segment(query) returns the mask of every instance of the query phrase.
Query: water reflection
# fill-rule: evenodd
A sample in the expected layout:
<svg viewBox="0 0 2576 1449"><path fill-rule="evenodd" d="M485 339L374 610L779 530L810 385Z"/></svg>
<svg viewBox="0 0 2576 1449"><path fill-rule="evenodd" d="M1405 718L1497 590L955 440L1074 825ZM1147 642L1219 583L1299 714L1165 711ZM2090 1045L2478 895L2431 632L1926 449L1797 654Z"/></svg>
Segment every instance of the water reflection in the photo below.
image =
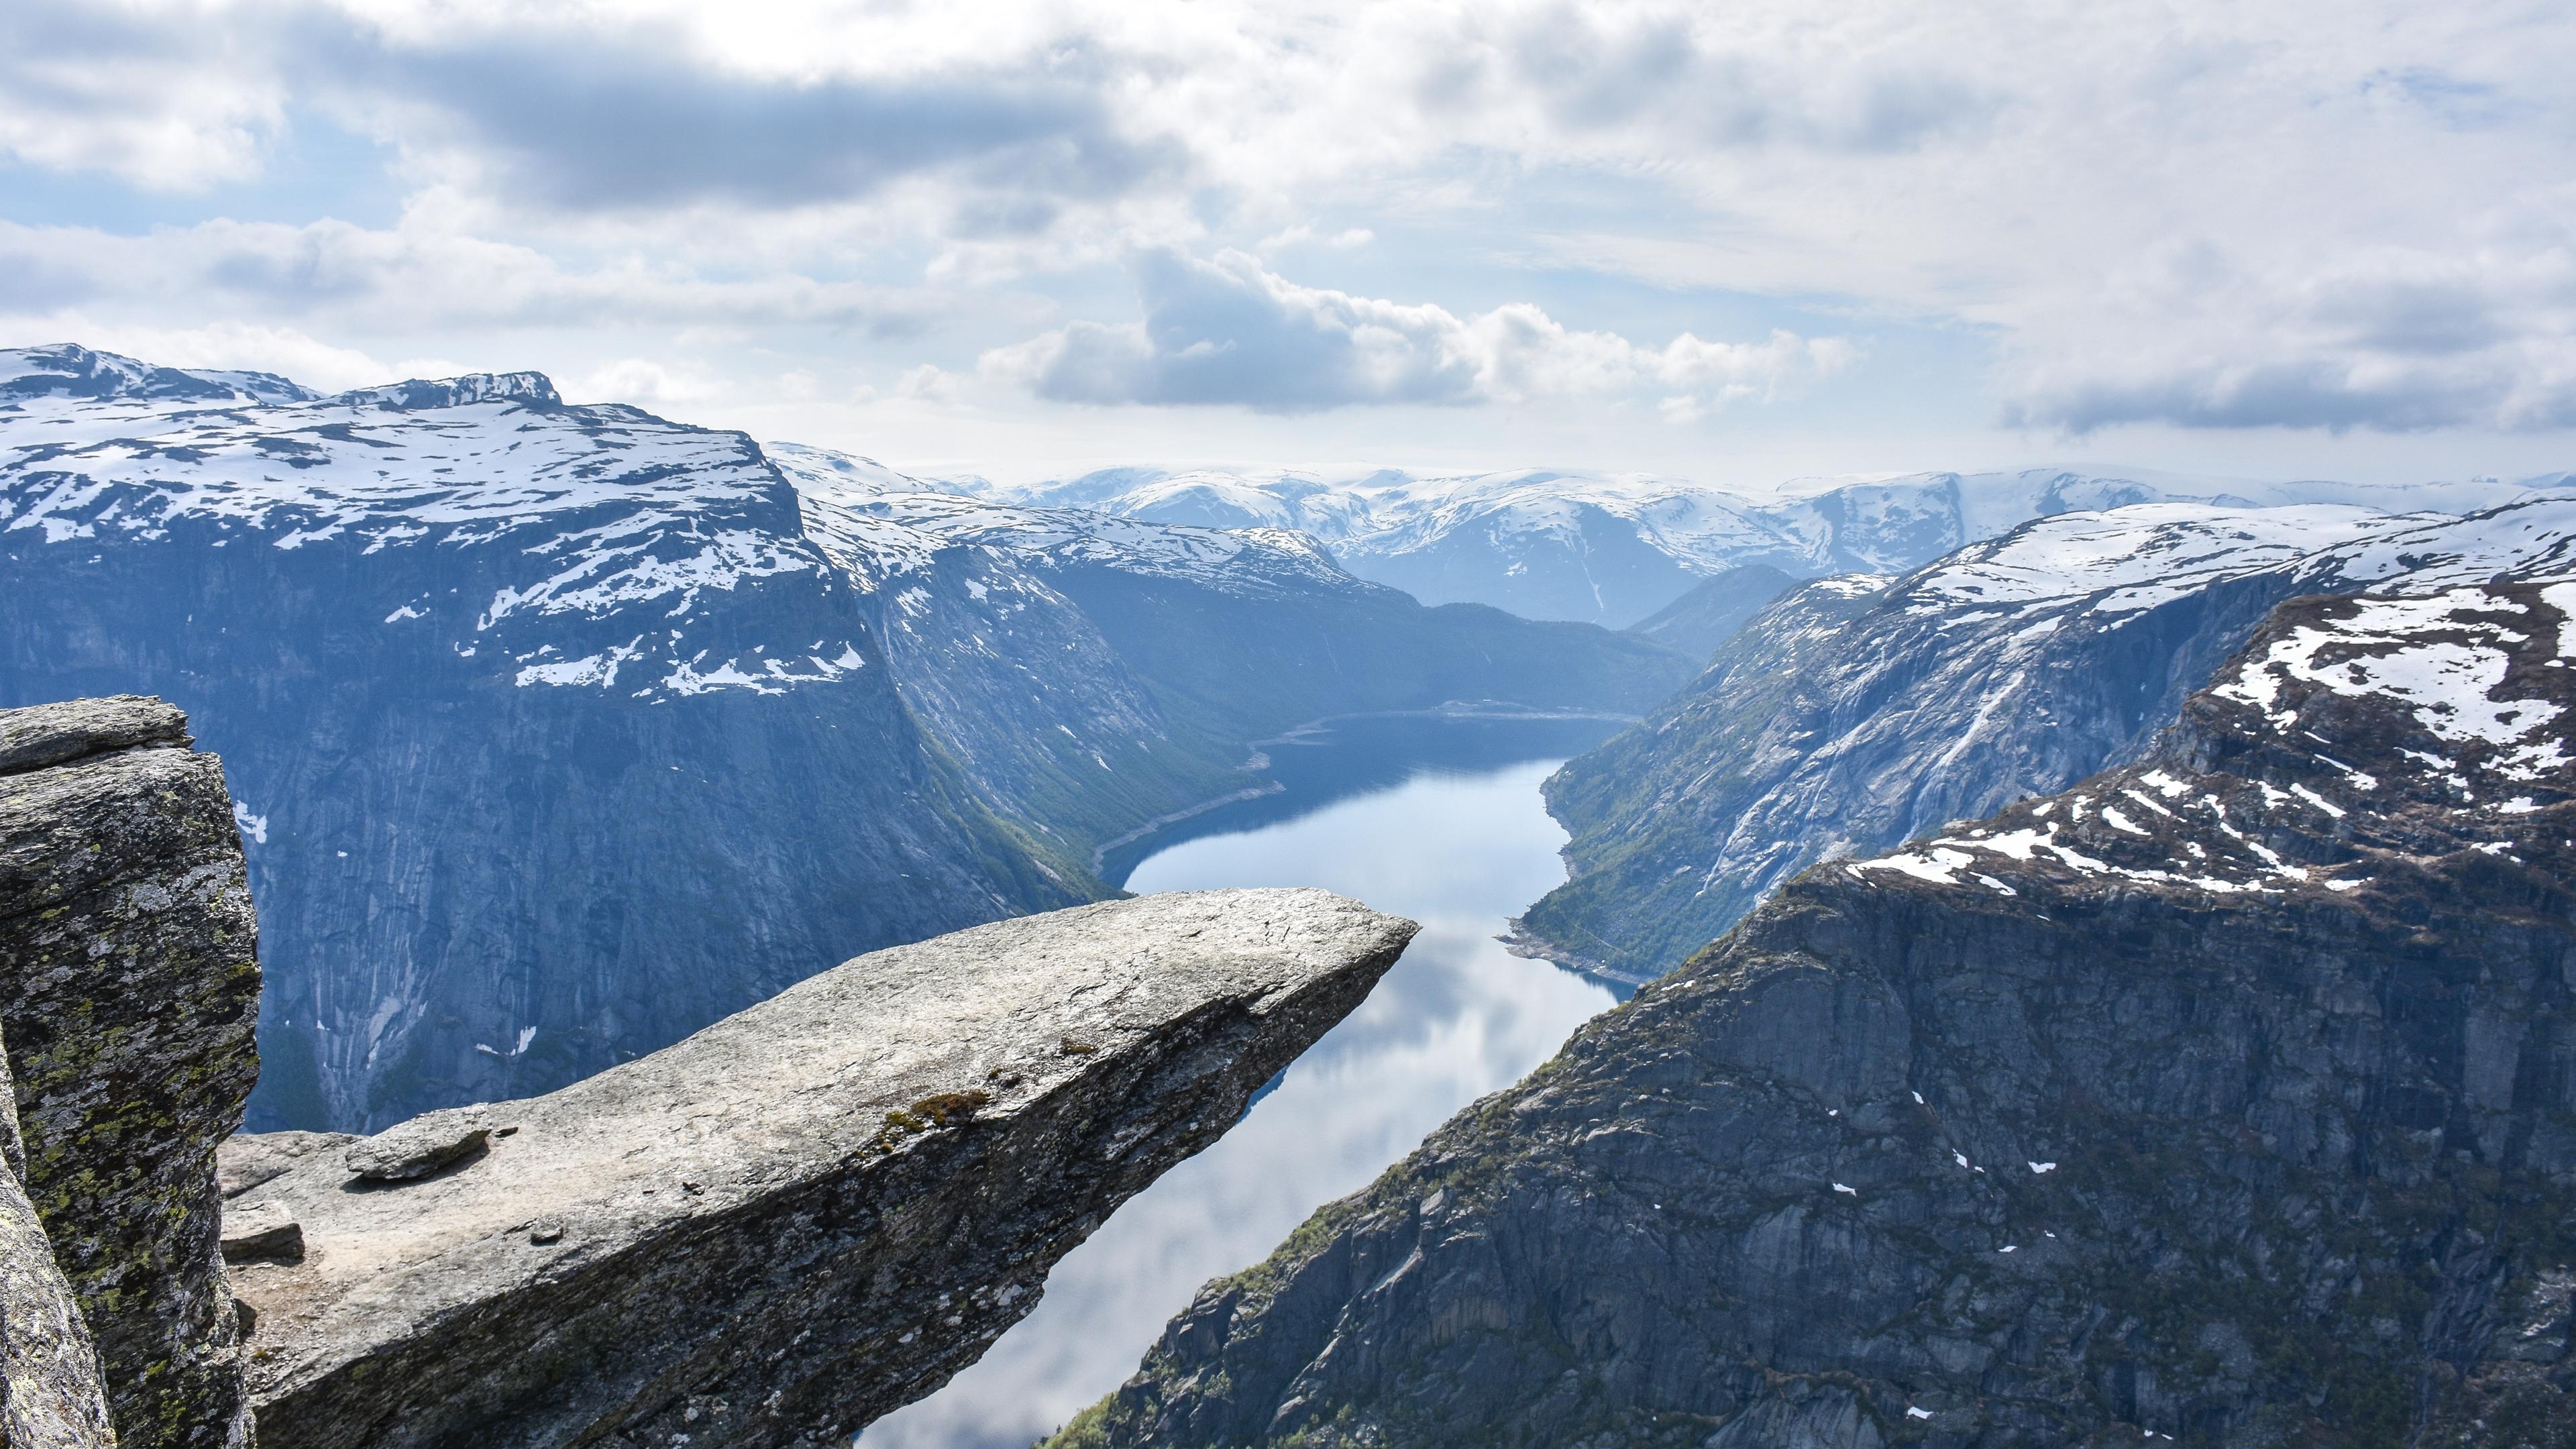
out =
<svg viewBox="0 0 2576 1449"><path fill-rule="evenodd" d="M1364 1005L1309 1051L1224 1139L1132 1200L1051 1272L1042 1304L941 1392L870 1427L862 1449L1022 1449L1122 1382L1166 1323L1206 1281L1257 1262L1322 1203L1360 1188L1465 1104L1522 1077L1614 998L1606 987L1548 964L1509 956L1494 939L1506 919L1560 882L1563 833L1545 813L1537 787L1562 759L1617 728L1601 721L1451 721L1415 719L1348 721L1326 734L1272 747L1272 772L1288 789L1249 807L1288 803L1301 812L1196 819L1135 868L1127 886L1141 892L1237 885L1319 885L1417 919L1425 929Z"/></svg>

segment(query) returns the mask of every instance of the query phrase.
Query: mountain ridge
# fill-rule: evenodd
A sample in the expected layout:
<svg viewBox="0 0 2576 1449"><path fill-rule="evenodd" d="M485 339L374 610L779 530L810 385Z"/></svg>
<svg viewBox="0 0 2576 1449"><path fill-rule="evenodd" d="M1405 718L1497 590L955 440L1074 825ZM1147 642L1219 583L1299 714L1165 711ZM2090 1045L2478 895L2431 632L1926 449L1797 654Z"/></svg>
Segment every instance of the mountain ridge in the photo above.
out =
<svg viewBox="0 0 2576 1449"><path fill-rule="evenodd" d="M1321 1211L1262 1265L1205 1287L1122 1388L1062 1432L1059 1449L1120 1445L1845 1445L2460 1443L2528 1447L2564 1441L2576 1299L2576 1002L2568 824L2576 805L2576 576L2393 595L2304 596L2279 604L2138 761L1882 856L1814 865L1687 965L1586 1027L1533 1077L1466 1110L1367 1190Z"/></svg>
<svg viewBox="0 0 2576 1449"><path fill-rule="evenodd" d="M1985 472L1934 471L1881 477L1794 480L1768 492L1728 490L1668 477L1547 468L1452 474L1383 469L1340 475L1287 470L1163 469L1138 465L1018 488L960 479L955 487L1009 502L1062 503L1163 522L1296 528L1315 537L1352 573L1410 591L1427 602L1480 601L1532 617L1582 619L1624 629L1667 606L1701 580L1740 565L1765 565L1803 578L1842 572L1904 572L2037 517L2152 502L2194 502L2232 508L2332 502L2389 511L2427 508L2464 512L2496 506L2538 490L2570 486L2571 474L2551 474L2515 481L2476 479L2398 487L2315 480L2277 484L2134 469L2041 467Z"/></svg>
<svg viewBox="0 0 2576 1449"><path fill-rule="evenodd" d="M1517 948L1629 980L1647 979L1678 962L1809 863L1841 854L1875 852L2026 795L2051 793L2138 750L2275 603L2297 594L2369 587L2424 588L2561 567L2576 542L2576 500L2544 497L2465 517L2391 517L2342 506L2243 510L2155 504L2036 521L1903 577L1855 576L1813 582L1784 596L1732 636L1697 679L1636 727L1571 762L1546 784L1551 809L1569 829L1569 878L1516 923Z"/></svg>

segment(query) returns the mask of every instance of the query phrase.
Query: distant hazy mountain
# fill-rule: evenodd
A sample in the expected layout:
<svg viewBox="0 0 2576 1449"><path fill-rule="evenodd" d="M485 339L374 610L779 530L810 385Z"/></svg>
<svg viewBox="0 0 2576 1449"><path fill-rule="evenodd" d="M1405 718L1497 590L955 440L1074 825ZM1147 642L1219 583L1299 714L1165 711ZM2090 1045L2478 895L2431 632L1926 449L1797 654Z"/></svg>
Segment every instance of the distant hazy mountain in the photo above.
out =
<svg viewBox="0 0 2576 1449"><path fill-rule="evenodd" d="M1689 675L1690 662L1651 643L1469 607L1433 609L1345 574L1303 539L994 506L818 455L789 453L793 479L751 440L614 406L568 407L538 374L482 375L324 396L265 375L174 371L72 347L0 354L0 705L120 691L159 693L188 710L240 800L268 971L258 1125L364 1127L448 1102L541 1092L657 1046L864 949L1104 894L1092 861L1103 842L1257 781L1240 769L1253 740L1323 714L1473 699L1639 712Z"/></svg>
<svg viewBox="0 0 2576 1449"><path fill-rule="evenodd" d="M2465 518L2385 516L2342 505L2233 510L2164 504L2039 520L1905 577L1854 575L1817 580L1790 593L1732 635L1698 679L1636 726L1571 762L1547 783L1550 808L1571 832L1568 882L1533 906L1519 925L1527 946L1625 978L1647 980L1713 939L1780 884L1820 858L1877 851L2130 760L2276 603L2299 594L2376 589L2413 592L2567 567L2576 551L2576 498L2536 499Z"/></svg>
<svg viewBox="0 0 2576 1449"><path fill-rule="evenodd" d="M1766 564L1743 564L1703 581L1647 619L1628 628L1627 632L1680 650L1696 658L1705 659L1743 625L1800 580Z"/></svg>
<svg viewBox="0 0 2576 1449"><path fill-rule="evenodd" d="M1858 571L1902 572L2035 518L2149 502L2198 502L2231 507L2337 502L2387 511L2465 511L2497 505L2565 479L2479 480L2396 488L2322 481L2270 484L2138 470L2039 468L1990 473L1929 472L1884 479L1805 479L1761 495L1723 491L1669 478L1543 470L1464 475L1420 475L1391 469L1339 478L1290 472L1170 471L1130 466L1015 490L972 481L959 486L1011 501L1083 507L1146 520L1218 527L1269 527L1304 531L1358 576L1402 588L1426 602L1479 601L1533 618L1577 619L1626 628L1672 603L1700 580L1741 565L1760 564L1800 577Z"/></svg>

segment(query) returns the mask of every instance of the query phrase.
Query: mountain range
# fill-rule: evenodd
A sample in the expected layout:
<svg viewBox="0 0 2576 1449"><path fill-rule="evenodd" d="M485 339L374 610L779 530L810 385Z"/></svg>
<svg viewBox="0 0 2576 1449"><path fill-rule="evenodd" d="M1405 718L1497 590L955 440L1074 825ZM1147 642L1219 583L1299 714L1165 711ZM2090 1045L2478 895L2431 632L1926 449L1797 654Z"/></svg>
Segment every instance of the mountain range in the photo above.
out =
<svg viewBox="0 0 2576 1449"><path fill-rule="evenodd" d="M1884 478L1797 479L1763 492L1731 491L1666 477L1543 469L1452 475L1385 469L1353 474L1124 467L1019 488L965 478L947 486L1004 500L1071 506L1145 520L1206 526L1292 528L1318 541L1354 575L1405 590L1427 603L1479 601L1531 618L1583 620L1626 629L1672 604L1699 582L1740 566L1761 565L1800 578L1851 572L1905 572L2038 517L2154 502L2198 503L2231 508L2336 503L2382 511L2472 511L2568 484L2564 473L2516 481L2481 479L2391 487L2318 480L2272 483L2127 469L2040 467L1988 472L1924 472Z"/></svg>
<svg viewBox="0 0 2576 1449"><path fill-rule="evenodd" d="M1638 713L1688 675L1689 661L1651 642L1469 606L1434 608L1347 575L1304 540L948 499L846 460L782 449L793 475L751 439L615 406L569 406L533 372L405 383L324 397L278 377L176 370L61 346L0 355L0 704L132 691L169 697L224 760L248 849L266 969L254 1127L368 1128L447 1103L532 1095L641 1054L863 950L1112 893L1094 862L1111 840L1265 783L1245 766L1254 741L1323 715L1472 701Z"/></svg>
<svg viewBox="0 0 2576 1449"><path fill-rule="evenodd" d="M2414 593L2568 568L2576 545L2576 498L2543 496L2466 516L2390 515L2337 504L2247 510L2159 503L2038 520L1904 576L1845 574L1798 586L1727 638L1700 676L1634 727L1571 762L1545 785L1551 810L1569 828L1569 878L1517 923L1520 947L1630 981L1652 979L1715 938L1779 885L1819 859L1876 852L2028 796L2046 795L2136 755L2275 604L2297 595L2375 589Z"/></svg>

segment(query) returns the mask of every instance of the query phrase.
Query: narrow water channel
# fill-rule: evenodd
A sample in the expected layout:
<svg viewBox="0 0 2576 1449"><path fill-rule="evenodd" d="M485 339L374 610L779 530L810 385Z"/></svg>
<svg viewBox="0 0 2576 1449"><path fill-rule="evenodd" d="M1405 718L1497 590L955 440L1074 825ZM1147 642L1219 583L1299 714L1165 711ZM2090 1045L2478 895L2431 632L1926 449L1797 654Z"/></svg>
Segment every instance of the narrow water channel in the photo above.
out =
<svg viewBox="0 0 2576 1449"><path fill-rule="evenodd" d="M1609 721L1455 719L1417 716L1339 722L1270 747L1278 793L1191 820L1151 842L1124 884L1137 893L1228 886L1315 885L1418 920L1424 929L1368 1000L1295 1063L1225 1138L1133 1199L1050 1273L1041 1305L939 1393L869 1427L860 1449L1023 1449L1124 1381L1165 1324L1209 1280L1257 1263L1318 1206L1363 1186L1462 1106L1527 1074L1585 1020L1614 1003L1607 987L1546 963L1509 956L1495 939L1507 920L1562 880L1563 831L1546 815L1537 787L1560 762L1618 728Z"/></svg>

